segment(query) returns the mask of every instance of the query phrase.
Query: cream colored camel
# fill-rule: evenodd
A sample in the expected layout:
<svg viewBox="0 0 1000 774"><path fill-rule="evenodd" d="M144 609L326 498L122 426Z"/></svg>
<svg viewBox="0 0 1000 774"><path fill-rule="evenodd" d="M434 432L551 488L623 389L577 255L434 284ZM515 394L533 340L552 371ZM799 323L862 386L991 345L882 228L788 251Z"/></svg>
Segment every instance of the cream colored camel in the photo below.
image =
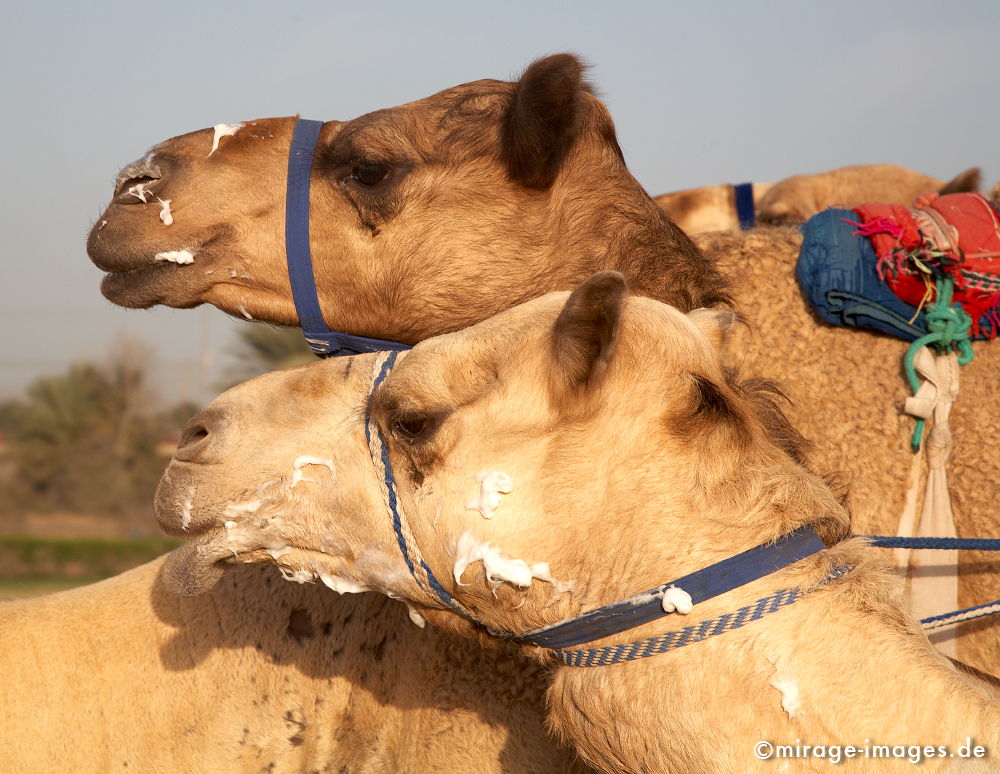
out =
<svg viewBox="0 0 1000 774"><path fill-rule="evenodd" d="M948 183L896 165L878 164L845 167L815 174L796 175L775 183L753 183L752 194L757 218L763 223L776 224L801 223L822 210L835 206L851 208L867 202L882 202L909 205L919 195L932 192L949 193L978 190L980 183L979 168L969 168ZM655 201L674 222L689 234L726 230L740 230L740 224L733 185L721 184L667 193L654 197Z"/></svg>
<svg viewBox="0 0 1000 774"><path fill-rule="evenodd" d="M569 288L602 267L623 272L634 291L688 310L732 300L757 332L746 353L756 370L786 381L797 425L813 443L817 469L840 475L848 485L857 532L894 533L903 505L909 467L912 421L899 411L909 391L899 371L904 342L820 325L808 309L792 277L800 236L793 230L771 229L705 238L710 260L664 216L625 167L608 110L582 83L580 62L568 55L556 55L531 65L519 82L480 81L455 87L428 98L345 122L331 121L324 126L312 179L312 256L326 321L333 329L410 342L469 325L548 290ZM213 304L235 315L289 324L297 322L283 259L284 187L293 118L251 121L223 137L209 129L168 140L121 172L115 198L90 233L88 254L107 274L101 286L106 297L124 306ZM1000 469L996 347L981 343L974 363L963 370L963 392L952 417L956 447L952 469L959 535L998 536L995 501ZM964 554L959 603L964 606L1000 598L999 564L972 552ZM989 672L1000 662L1000 628L988 621L960 626L957 656ZM173 224L165 226L152 196L171 201Z"/></svg>
<svg viewBox="0 0 1000 774"><path fill-rule="evenodd" d="M666 193L654 197L655 202L673 222L688 234L697 234L706 232L727 230L738 231L741 227L736 201L735 188L730 184L716 184ZM758 211L760 200L774 183L752 183L752 195L755 211Z"/></svg>
<svg viewBox="0 0 1000 774"><path fill-rule="evenodd" d="M830 548L728 593L633 630L585 644L596 648L637 641L736 611L787 587L812 591L788 607L701 642L627 664L587 667L557 665L550 690L550 722L590 762L605 772L770 772L780 764L755 757L762 739L777 745L824 745L823 757L787 761L796 772L826 771L843 746L906 745L905 756L921 755L926 771L995 771L1000 747L1000 703L989 688L962 675L933 649L908 611L903 588L877 549L849 537L849 517L833 492L785 451L793 434L760 386L727 376L717 354L734 314L700 309L687 315L650 299L628 297L620 274L602 271L573 292L548 294L457 334L430 339L402 356L382 383L388 353L322 362L259 377L226 393L189 423L187 435L156 492L157 517L170 532L191 541L168 560L173 581L186 588L209 586L222 576L217 563L272 562L292 581L375 589L408 605L414 618L489 641L486 631L521 634L652 588L809 524ZM860 768L867 772L898 771L899 760L869 759ZM944 746L955 754L971 737L980 757L949 760ZM427 568L444 593L408 570L410 565ZM444 605L448 593L476 622L475 626ZM543 664L555 662L551 651L525 646ZM261 407L289 404L297 409L279 417ZM830 580L833 568L852 568L848 574ZM306 458L308 480L294 476ZM385 459L396 480L386 488Z"/></svg>
<svg viewBox="0 0 1000 774"><path fill-rule="evenodd" d="M0 605L0 771L21 774L140 772L355 772L368 774L442 772L586 772L574 754L545 732L542 696L547 682L543 670L507 647L484 650L475 643L411 624L402 604L371 594L340 597L328 588L286 582L272 566L233 567L214 589L197 597L179 596L161 581L162 559L103 582L45 598Z"/></svg>

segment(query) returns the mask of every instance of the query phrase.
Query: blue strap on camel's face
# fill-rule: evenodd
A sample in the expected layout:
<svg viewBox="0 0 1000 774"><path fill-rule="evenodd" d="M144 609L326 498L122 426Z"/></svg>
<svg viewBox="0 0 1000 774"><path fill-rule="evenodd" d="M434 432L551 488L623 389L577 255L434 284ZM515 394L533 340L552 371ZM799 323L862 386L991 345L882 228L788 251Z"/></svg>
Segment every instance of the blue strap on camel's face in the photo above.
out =
<svg viewBox="0 0 1000 774"><path fill-rule="evenodd" d="M289 153L287 181L285 234L287 263L293 298L303 333L309 346L316 355L324 357L410 349L409 345L394 341L371 338L332 331L326 325L319 303L312 265L309 230L310 183L313 160L318 139L324 122L299 118L294 128Z"/></svg>
<svg viewBox="0 0 1000 774"><path fill-rule="evenodd" d="M443 607L452 610L471 622L482 626L495 636L524 644L532 644L551 649L560 660L570 666L597 666L656 655L745 625L796 601L805 594L849 572L849 567L836 568L815 587L782 589L752 605L685 629L656 636L642 641L592 650L565 650L571 646L599 640L656 620L677 611L676 606L664 603L678 589L695 605L762 578L827 548L811 526L802 527L768 544L763 544L643 593L551 625L519 634L492 630L440 583L421 555L401 507L387 444L370 411L365 418L366 437L398 545L407 568L419 587ZM376 362L372 391L373 395L394 367L398 352L388 352Z"/></svg>

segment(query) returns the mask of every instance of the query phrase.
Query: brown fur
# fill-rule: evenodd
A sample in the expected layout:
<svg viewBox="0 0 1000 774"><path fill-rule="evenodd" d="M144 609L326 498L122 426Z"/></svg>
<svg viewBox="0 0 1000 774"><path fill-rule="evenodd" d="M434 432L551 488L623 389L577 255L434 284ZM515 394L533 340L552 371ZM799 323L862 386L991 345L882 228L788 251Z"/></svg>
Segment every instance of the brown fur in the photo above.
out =
<svg viewBox="0 0 1000 774"><path fill-rule="evenodd" d="M723 317L686 316L659 303L607 293L617 279L606 271L573 291L538 298L464 332L431 340L401 359L369 404L382 432L391 432L391 405L449 411L432 437L397 437L389 447L409 555L420 559L487 630L519 633L647 589L809 523L832 543L845 539L849 518L830 489L786 454L767 425L776 418L751 397L759 385L726 378L711 330ZM555 666L549 721L589 762L604 772L769 772L777 764L754 758L754 742L845 744L887 743L958 746L970 736L992 751L1000 744L1000 701L992 688L955 670L928 642L908 612L900 580L865 541L848 540L752 584L700 604L690 618L675 616L585 645L589 647L633 641L725 614L789 585L813 587L835 566L850 565L854 570L774 615L675 651L625 665L590 668ZM157 516L178 535L183 496L201 526L186 533L204 553L224 548L244 561L275 561L289 573L345 577L404 601L447 630L469 634L469 626L413 580L399 551L368 444L362 412L381 356L362 356L350 375L328 362L267 375L219 397L206 420L218 463L172 464L157 496ZM606 341L604 378L583 394L557 387L563 364L554 340L565 336ZM472 537L524 561L536 580L504 583L503 569L492 580L476 558L463 560L462 542ZM301 410L301 422L289 427L253 407L275 404L311 371L326 388ZM484 466L509 472L515 484L489 519L465 506ZM292 451L304 447L330 457L335 476L295 488L282 474ZM257 508L220 531L228 504L254 488L266 494ZM406 460L426 454L428 446L443 462L417 479L407 473ZM796 771L824 772L830 764L823 758L796 760ZM260 551L279 537L290 549L277 556ZM896 763L866 760L865 771L893 771ZM725 735L711 733L720 707L725 707ZM460 386L470 370L479 388L472 397ZM946 772L950 759L937 757L922 766ZM966 771L990 771L989 759L968 762ZM544 664L554 660L546 650L525 648ZM176 558L184 572L201 573L200 566ZM700 429L696 438L679 431L676 422ZM229 423L241 428L240 438L225 436Z"/></svg>
<svg viewBox="0 0 1000 774"><path fill-rule="evenodd" d="M511 180L529 188L544 189L552 184L567 153L576 140L581 116L582 66L578 59L567 54L561 54L537 61L529 66L515 86L511 103L504 115L501 146L502 152Z"/></svg>
<svg viewBox="0 0 1000 774"><path fill-rule="evenodd" d="M320 298L339 298L326 314L330 326L413 343L445 329L454 331L536 295L540 287L569 287L579 279L578 264L587 265L587 275L605 266L609 248L635 288L689 309L726 302L722 279L681 231L666 219L625 169L607 110L579 81L580 68L571 58L557 57L537 63L524 73L535 97L517 105L518 122L540 132L553 121L548 111L562 103L572 114L556 126L550 157L527 151L514 168L502 132L521 84L481 81L456 87L426 99L345 122L330 122L321 135L313 184L312 250ZM108 273L101 290L114 302L135 308L160 303L181 307L208 302L241 315L240 306L255 318L296 323L284 266L271 258L283 255L284 178L293 118L251 121L206 159L210 130L175 138L153 149L159 176L149 190L174 202L174 225L164 228L154 211L127 194L128 179L89 237L88 253ZM503 283L459 306L451 290L419 279L424 271L450 283L470 286L481 281L481 262ZM376 161L392 170L381 183L365 187L352 177L359 165ZM186 246L196 248L195 263L186 267L153 260L154 253ZM246 197L233 196L241 179L252 175L256 182ZM549 177L558 172L545 190L528 186ZM568 100L564 89L576 82L575 98ZM608 212L607 202L617 200L626 205ZM524 112L538 109L534 122ZM570 237L552 242L553 233Z"/></svg>
<svg viewBox="0 0 1000 774"><path fill-rule="evenodd" d="M621 311L626 291L625 279L617 272L606 271L595 275L575 290L556 322L553 340L553 360L561 366L557 371L559 380L570 389L593 388L600 379L612 356L618 333Z"/></svg>
<svg viewBox="0 0 1000 774"><path fill-rule="evenodd" d="M818 325L801 298L792 271L799 238L795 232L771 229L702 239L711 254L709 260L654 206L622 163L606 108L581 85L574 111L581 130L569 142L552 186L540 191L511 183L501 161L501 127L515 87L494 80L457 86L430 98L324 128L313 202L313 256L321 300L331 327L408 342L464 327L545 290L570 286L603 267L621 271L634 291L688 309L727 302L732 292L738 309L757 327L746 350L758 373L786 384L794 406L793 421L813 443L821 468L849 481L858 531L892 533L902 506L912 421L897 410L908 391L898 371L902 342ZM114 300L133 306L162 301L180 306L207 301L236 313L240 304L255 316L285 324L296 321L282 261L282 221L246 217L238 192L253 169L255 198L280 214L290 119L257 123L226 140L214 156L205 159L206 133L196 133L162 143L162 176L152 190L174 201L175 224L165 230L154 208L137 207L135 197L119 197L102 217L108 224L92 232L88 248L99 265L119 270L105 279L104 290ZM983 452L997 435L988 407L995 388L977 375L990 372L991 347L985 344L963 375L964 391L952 419L957 443L952 469L960 533L988 535L995 531L989 481L1000 478L1000 456ZM963 574L960 602L968 605L1000 597L1000 581L993 580L991 559L971 557ZM989 671L1000 647L989 623L963 626L958 655ZM375 158L394 166L392 178L369 192L347 178L357 160ZM148 252L182 243L206 245L190 267L146 265ZM554 79L553 91L579 74L563 57L528 70ZM841 385L844 374L858 375L859 394ZM379 234L373 236L365 221L377 220ZM199 222L211 233L223 236L202 239Z"/></svg>
<svg viewBox="0 0 1000 774"><path fill-rule="evenodd" d="M723 230L741 230L734 188L731 184L720 184L662 194L654 197L654 201L672 221L689 234ZM756 207L773 184L769 183L754 183L752 189L753 200Z"/></svg>

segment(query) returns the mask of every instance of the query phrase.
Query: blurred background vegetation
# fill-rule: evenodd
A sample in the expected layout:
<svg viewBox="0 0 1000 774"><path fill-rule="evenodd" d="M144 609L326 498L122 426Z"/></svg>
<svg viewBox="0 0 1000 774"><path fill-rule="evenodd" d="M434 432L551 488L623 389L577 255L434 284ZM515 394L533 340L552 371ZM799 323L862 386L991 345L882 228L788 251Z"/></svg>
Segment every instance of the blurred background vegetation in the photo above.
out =
<svg viewBox="0 0 1000 774"><path fill-rule="evenodd" d="M190 402L171 402L160 395L147 376L151 369L144 349L134 342L119 345L105 363L76 362L66 372L42 377L30 384L21 396L0 403L0 599L46 592L109 576L149 560L171 549L177 543L161 535L153 518L152 499L161 474L169 462L186 421L202 407ZM258 374L314 360L299 331L249 323L238 335L238 345L218 387L220 391Z"/></svg>

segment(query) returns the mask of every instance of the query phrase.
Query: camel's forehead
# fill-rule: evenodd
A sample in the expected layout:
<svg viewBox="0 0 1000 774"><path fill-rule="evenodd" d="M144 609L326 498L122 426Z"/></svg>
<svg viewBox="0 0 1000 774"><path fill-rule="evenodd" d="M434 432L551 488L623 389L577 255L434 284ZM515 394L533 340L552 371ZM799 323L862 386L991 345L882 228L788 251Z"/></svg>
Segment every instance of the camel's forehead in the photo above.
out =
<svg viewBox="0 0 1000 774"><path fill-rule="evenodd" d="M498 122L503 101L501 97L509 90L509 85L498 82L478 82L455 87L422 99L373 111L343 122L336 128L331 145L331 152L362 153L391 156L401 153L415 152L417 156L443 150L451 146L464 146L470 138L476 144L488 127ZM469 135L471 127L480 127Z"/></svg>
<svg viewBox="0 0 1000 774"><path fill-rule="evenodd" d="M556 291L528 301L463 330L426 339L415 346L404 359L399 359L391 377L384 386L384 395L404 403L409 400L431 403L460 402L478 393L498 375L498 369L519 363L536 363L548 353L546 343L553 324L569 295L569 291Z"/></svg>
<svg viewBox="0 0 1000 774"><path fill-rule="evenodd" d="M371 389L376 359L374 355L360 355L351 357L332 358L266 373L234 386L215 399L211 405L218 408L240 408L231 415L241 422L254 423L298 425L303 417L326 416L332 421L338 421L348 414L363 413L364 406Z"/></svg>
<svg viewBox="0 0 1000 774"><path fill-rule="evenodd" d="M384 387L383 397L397 408L460 404L483 392L491 382L513 369L537 375L552 354L550 345L555 323L570 294L566 291L556 291L529 301L461 331L431 338L419 343L396 368ZM621 327L620 347L633 353L621 367L642 369L652 359L658 363L657 369L668 365L681 370L710 368L717 357L704 333L690 316L673 307L645 297L632 296L627 299Z"/></svg>
<svg viewBox="0 0 1000 774"><path fill-rule="evenodd" d="M501 98L509 96L513 88L512 83L489 79L482 79L450 87L427 97L405 103L398 107L410 110L441 110L448 111L453 110L458 106L468 106L473 107L478 103L484 105L490 104Z"/></svg>

